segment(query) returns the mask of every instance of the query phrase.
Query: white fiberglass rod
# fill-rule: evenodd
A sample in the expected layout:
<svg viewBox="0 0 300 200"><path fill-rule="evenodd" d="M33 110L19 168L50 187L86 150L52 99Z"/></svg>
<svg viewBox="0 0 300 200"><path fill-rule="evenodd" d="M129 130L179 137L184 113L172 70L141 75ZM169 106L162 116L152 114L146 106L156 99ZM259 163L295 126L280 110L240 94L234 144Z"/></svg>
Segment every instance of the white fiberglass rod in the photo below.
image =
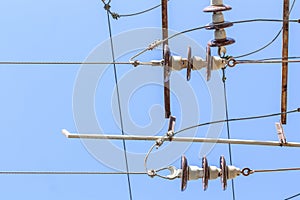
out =
<svg viewBox="0 0 300 200"><path fill-rule="evenodd" d="M281 143L278 141L264 141L248 140L232 139L210 138L188 137L172 137L172 142L188 142L209 143L231 144L250 145L271 146L277 146L296 147L300 147L300 143L295 142ZM149 136L127 135L115 135L93 134L77 134L71 133L65 129L63 129L62 132L67 138L71 138L92 139L99 139L120 140L135 140L152 141L156 141L163 138L167 140L164 141L169 141L167 136Z"/></svg>

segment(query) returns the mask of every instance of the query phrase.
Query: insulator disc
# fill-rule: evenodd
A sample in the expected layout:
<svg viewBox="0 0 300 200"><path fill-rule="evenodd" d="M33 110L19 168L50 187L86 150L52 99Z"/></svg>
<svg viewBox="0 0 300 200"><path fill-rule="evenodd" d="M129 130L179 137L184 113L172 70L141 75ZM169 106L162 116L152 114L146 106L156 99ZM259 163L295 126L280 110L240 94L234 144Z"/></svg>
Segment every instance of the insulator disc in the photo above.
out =
<svg viewBox="0 0 300 200"><path fill-rule="evenodd" d="M207 81L209 81L211 76L212 62L211 54L211 50L209 45L207 45L206 49L206 53L207 69L207 75L206 73L207 77Z"/></svg>
<svg viewBox="0 0 300 200"><path fill-rule="evenodd" d="M232 7L228 5L211 5L203 9L203 12L220 12L230 10L232 9Z"/></svg>
<svg viewBox="0 0 300 200"><path fill-rule="evenodd" d="M203 190L205 191L208 187L209 173L209 169L207 159L206 157L203 157L202 160L203 176L202 180L203 186Z"/></svg>
<svg viewBox="0 0 300 200"><path fill-rule="evenodd" d="M224 156L222 156L220 157L220 161L221 177L221 182L223 190L226 190L227 186L228 172L227 166L226 163Z"/></svg>
<svg viewBox="0 0 300 200"><path fill-rule="evenodd" d="M189 81L191 77L192 64L191 55L191 48L189 45L187 55L188 64L187 62L187 78L186 76L187 80L188 81Z"/></svg>
<svg viewBox="0 0 300 200"><path fill-rule="evenodd" d="M233 26L233 24L234 23L225 21L221 23L212 23L208 24L206 28L207 30L222 29L227 28Z"/></svg>
<svg viewBox="0 0 300 200"><path fill-rule="evenodd" d="M219 47L233 44L234 42L235 44L235 40L231 38L227 37L225 39L217 40L215 39L210 41L209 44L211 47Z"/></svg>
<svg viewBox="0 0 300 200"><path fill-rule="evenodd" d="M185 156L183 155L181 159L181 167L182 171L181 180L181 191L184 191L186 189L188 180L189 173L187 160Z"/></svg>

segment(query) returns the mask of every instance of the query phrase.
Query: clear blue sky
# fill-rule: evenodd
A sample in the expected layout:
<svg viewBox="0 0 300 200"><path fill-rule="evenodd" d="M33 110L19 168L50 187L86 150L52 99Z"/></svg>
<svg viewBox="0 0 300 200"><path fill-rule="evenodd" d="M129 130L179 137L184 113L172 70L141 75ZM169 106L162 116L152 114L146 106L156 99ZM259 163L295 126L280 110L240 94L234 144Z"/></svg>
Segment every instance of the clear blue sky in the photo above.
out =
<svg viewBox="0 0 300 200"><path fill-rule="evenodd" d="M73 132L77 131L72 108L73 92L80 66L76 65L6 65L1 65L0 70L1 112L0 116L1 124L0 156L1 160L0 171L114 171L91 155L80 140L65 138L60 132L63 127ZM100 0L81 1L83 0L63 1L11 0L0 2L0 22L1 26L0 49L0 61L84 61L98 45L109 38L106 13ZM48 200L71 199L75 200L84 199L129 199L126 175L0 175L0 199L43 199ZM281 75L281 64L270 65L243 65L227 69L227 93L230 118L275 113L280 111ZM180 180L168 181L157 178L152 179L145 175L131 175L133 199L231 199L231 187L229 183L226 191L222 191L220 180L210 181L208 190L204 193L201 180L189 182L185 192L180 192ZM298 181L300 172L283 172L285 173L256 174L246 177L235 178L236 199L282 199L300 192ZM298 157L300 149L233 145L233 164L240 168L265 169L300 166ZM239 55L257 49L271 40L282 26L278 23L250 23L236 25L227 30L227 35L235 39L236 43L226 48L229 55ZM204 25L211 21L211 14L201 12L210 1L189 1L169 0L169 29L179 31ZM224 1L234 8L224 14L227 21L258 18L282 19L282 0L264 1ZM274 123L278 121L278 117L265 119L230 123L231 138L263 140L277 140ZM105 120L105 133L120 134L120 130L112 118L112 111L103 102L110 106L111 90L114 85L111 67L98 87L95 106L99 124ZM137 100L130 104L134 120L143 126L149 124L148 109L154 104L162 105L163 91L158 87L146 87L134 94ZM160 8L142 15L112 20L112 28L113 36L132 29L161 26ZM200 111L200 122L210 121L210 97L205 82L201 77L193 76L190 85L195 91ZM288 110L300 107L300 100L298 84L300 69L296 64L290 64L288 91ZM129 1L111 0L111 10L120 14L132 13L157 5L160 1ZM299 141L300 117L297 113L288 116L288 123L284 128L288 141ZM300 28L298 24L290 24L290 56L299 56L299 36ZM273 45L261 52L250 57L255 59L281 56L281 36ZM229 160L227 145L217 145L208 155L209 164L219 166L219 156L224 155ZM195 41L203 47L214 36L212 31L200 30L185 35ZM193 144L185 153L191 165L201 165L199 153L202 144ZM135 153L145 153L153 143L147 142L130 142L127 147ZM177 105L180 100L180 94L178 100L172 99L172 107L179 123L182 119L181 112ZM117 66L120 77L133 69L131 66ZM159 53L143 55L142 60L160 59ZM296 3L290 19L299 18L299 2ZM197 136L204 136L208 127L197 129ZM180 167L179 156L172 165ZM100 55L93 60L101 61L107 59ZM162 128L158 135L165 132L167 120ZM128 55L117 59L121 61L128 61ZM153 116L162 116L160 108ZM225 127L220 136L226 138ZM100 154L111 154L104 149ZM128 163L132 166L142 163ZM118 147L122 143L114 142ZM186 76L184 72L178 75ZM178 124L175 129L181 129Z"/></svg>

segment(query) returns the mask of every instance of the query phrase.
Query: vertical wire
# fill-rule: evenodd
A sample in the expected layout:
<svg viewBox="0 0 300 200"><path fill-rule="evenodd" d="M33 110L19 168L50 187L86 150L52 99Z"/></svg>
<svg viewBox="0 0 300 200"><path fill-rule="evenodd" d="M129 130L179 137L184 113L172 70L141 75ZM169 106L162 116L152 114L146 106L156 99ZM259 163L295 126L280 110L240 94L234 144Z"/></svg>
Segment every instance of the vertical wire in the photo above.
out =
<svg viewBox="0 0 300 200"><path fill-rule="evenodd" d="M119 110L119 114L121 129L122 135L124 135L124 128L123 124L121 107L119 90L118 83L117 71L115 61L114 50L113 45L112 32L111 28L110 15L108 10L107 9L107 14L109 33L111 46L111 50L113 61L114 77L116 86L118 105ZM126 143L124 139L122 140L124 153L126 167L127 177L128 189L129 195L129 199L132 200L132 191L131 187L129 171L129 167L128 163L127 154Z"/></svg>
<svg viewBox="0 0 300 200"><path fill-rule="evenodd" d="M231 139L230 132L229 122L228 109L227 95L226 90L226 79L225 68L222 68L223 77L222 77L224 93L225 108L226 120L227 134L227 138L230 139ZM232 153L231 144L228 144L228 149L230 161L230 165L233 165L232 158ZM232 199L235 200L235 192L234 183L233 179L231 179L232 191Z"/></svg>

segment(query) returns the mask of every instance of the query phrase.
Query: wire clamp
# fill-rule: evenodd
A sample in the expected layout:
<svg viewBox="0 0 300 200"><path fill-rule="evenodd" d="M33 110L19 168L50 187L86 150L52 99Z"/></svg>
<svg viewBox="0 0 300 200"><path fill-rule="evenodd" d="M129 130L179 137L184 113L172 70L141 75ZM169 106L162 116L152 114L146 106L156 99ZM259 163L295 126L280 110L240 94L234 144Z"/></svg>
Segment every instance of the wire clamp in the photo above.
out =
<svg viewBox="0 0 300 200"><path fill-rule="evenodd" d="M157 175L156 174L155 170L151 169L153 170L149 170L147 171L147 175L151 177L152 178L153 178Z"/></svg>
<svg viewBox="0 0 300 200"><path fill-rule="evenodd" d="M148 50L152 50L162 43L162 40L155 40L155 41L151 43L148 47Z"/></svg>
<svg viewBox="0 0 300 200"><path fill-rule="evenodd" d="M279 141L281 146L282 146L282 145L287 143L283 128L281 121L280 122L276 122L275 125L277 132Z"/></svg>

